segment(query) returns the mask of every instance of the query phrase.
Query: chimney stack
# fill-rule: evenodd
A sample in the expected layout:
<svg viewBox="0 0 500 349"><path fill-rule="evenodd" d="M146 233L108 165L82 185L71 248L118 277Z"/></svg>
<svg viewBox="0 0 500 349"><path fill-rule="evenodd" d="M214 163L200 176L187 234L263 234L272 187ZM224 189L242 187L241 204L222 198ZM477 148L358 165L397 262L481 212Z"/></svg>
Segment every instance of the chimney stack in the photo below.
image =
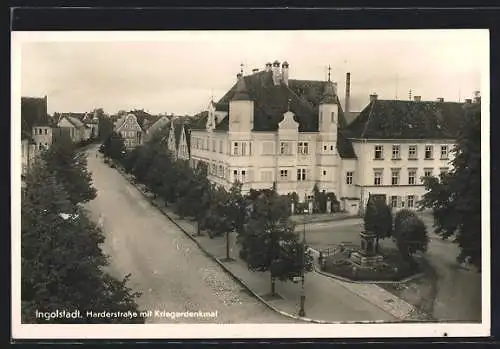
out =
<svg viewBox="0 0 500 349"><path fill-rule="evenodd" d="M272 67L272 76L274 85L276 86L280 84L281 78L280 66L280 62L276 60L273 64Z"/></svg>
<svg viewBox="0 0 500 349"><path fill-rule="evenodd" d="M371 94L370 95L370 102L376 101L378 99L378 95L375 93Z"/></svg>
<svg viewBox="0 0 500 349"><path fill-rule="evenodd" d="M465 99L465 103L467 104L471 104L472 103L472 99Z"/></svg>
<svg viewBox="0 0 500 349"><path fill-rule="evenodd" d="M474 91L474 103L480 103L481 100L480 91Z"/></svg>
<svg viewBox="0 0 500 349"><path fill-rule="evenodd" d="M416 102L420 102L421 100L421 96L414 96L414 101Z"/></svg>
<svg viewBox="0 0 500 349"><path fill-rule="evenodd" d="M345 101L345 111L346 113L350 111L350 72L347 72L346 75L346 82Z"/></svg>
<svg viewBox="0 0 500 349"><path fill-rule="evenodd" d="M438 100L436 101L440 102L444 102L444 98L440 97L436 99Z"/></svg>
<svg viewBox="0 0 500 349"><path fill-rule="evenodd" d="M410 102L412 99L412 90L410 89L408 94Z"/></svg>
<svg viewBox="0 0 500 349"><path fill-rule="evenodd" d="M272 63L268 62L269 63L266 63L265 67L265 71L268 72L272 71Z"/></svg>
<svg viewBox="0 0 500 349"><path fill-rule="evenodd" d="M286 61L282 63L281 77L283 82L287 87L288 85L288 81L289 69L289 65Z"/></svg>
<svg viewBox="0 0 500 349"><path fill-rule="evenodd" d="M254 68L253 70L252 68L252 73L254 73L254 74L258 72L260 70L258 68Z"/></svg>
<svg viewBox="0 0 500 349"><path fill-rule="evenodd" d="M235 76L237 76L237 81L239 81L243 76L243 74L241 73L239 73Z"/></svg>

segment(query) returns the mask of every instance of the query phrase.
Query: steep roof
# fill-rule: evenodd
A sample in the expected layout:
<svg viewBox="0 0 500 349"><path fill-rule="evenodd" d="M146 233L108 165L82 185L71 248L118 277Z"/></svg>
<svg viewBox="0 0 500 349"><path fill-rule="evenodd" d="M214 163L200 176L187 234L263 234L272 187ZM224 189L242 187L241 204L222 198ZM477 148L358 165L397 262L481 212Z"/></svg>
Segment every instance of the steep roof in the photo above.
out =
<svg viewBox="0 0 500 349"><path fill-rule="evenodd" d="M387 100L375 100L370 102L359 115L356 119L351 122L343 131L346 136L350 138L385 139L453 139L457 136L460 126L464 119L466 106L464 103L450 102L442 102Z"/></svg>
<svg viewBox="0 0 500 349"><path fill-rule="evenodd" d="M356 112L352 112L353 111L349 112L344 112L347 123L348 124L349 124L357 118L361 112L360 111Z"/></svg>
<svg viewBox="0 0 500 349"><path fill-rule="evenodd" d="M138 123L144 131L146 129L144 123L144 121L147 119L149 121L149 125L153 124L151 122L151 121L154 117L154 116L148 113L143 110L132 110L127 114L134 114L136 117Z"/></svg>
<svg viewBox="0 0 500 349"><path fill-rule="evenodd" d="M45 98L21 97L21 127L22 139L30 138L32 133L32 128L35 126L51 126L50 117L47 113L47 99Z"/></svg>
<svg viewBox="0 0 500 349"><path fill-rule="evenodd" d="M216 110L221 111L229 111L229 102L234 98L240 99L239 92L244 86L249 96L254 102L254 131L274 131L278 129L278 124L282 119L284 114L289 108L295 115L295 119L299 124L299 132L315 132L318 128L318 107L325 93L325 88L331 84L325 81L299 80L290 79L287 86L283 84L275 86L272 79L272 72L263 71L244 77L235 84L216 104ZM223 121L215 128L223 131L228 123Z"/></svg>
<svg viewBox="0 0 500 349"><path fill-rule="evenodd" d="M77 128L83 128L87 126L81 121L81 120L76 117L70 116L66 116L65 118L74 126Z"/></svg>

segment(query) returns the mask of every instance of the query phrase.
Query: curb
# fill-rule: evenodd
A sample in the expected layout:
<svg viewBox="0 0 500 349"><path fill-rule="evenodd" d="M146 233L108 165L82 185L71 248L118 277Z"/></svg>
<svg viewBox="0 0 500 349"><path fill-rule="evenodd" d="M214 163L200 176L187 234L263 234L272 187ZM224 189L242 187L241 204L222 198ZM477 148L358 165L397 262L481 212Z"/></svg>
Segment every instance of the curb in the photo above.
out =
<svg viewBox="0 0 500 349"><path fill-rule="evenodd" d="M327 324L367 324L390 323L412 322L410 321L395 321L375 320L371 321L367 320L359 321L343 321L333 322L302 317L297 316L280 310L266 301L256 293L242 280L229 270L229 268L222 263L218 258L206 251L196 238L186 231L172 218L162 209L157 204L152 202L149 197L147 197L143 191L137 187L136 183L131 182L129 178L126 177L126 173L116 165L115 169L147 199L149 203L157 209L184 233L189 239L193 241L200 250L208 257L214 261L228 274L237 282L253 295L253 296L270 309L279 314L285 317L310 323Z"/></svg>
<svg viewBox="0 0 500 349"><path fill-rule="evenodd" d="M358 219L360 217L356 216L343 216L345 217L341 217L333 219L320 219L318 220L306 221L306 225L311 224L319 223L334 222L348 220L354 219ZM304 223L303 220L298 219L296 220L292 218L292 221L297 224L302 224Z"/></svg>

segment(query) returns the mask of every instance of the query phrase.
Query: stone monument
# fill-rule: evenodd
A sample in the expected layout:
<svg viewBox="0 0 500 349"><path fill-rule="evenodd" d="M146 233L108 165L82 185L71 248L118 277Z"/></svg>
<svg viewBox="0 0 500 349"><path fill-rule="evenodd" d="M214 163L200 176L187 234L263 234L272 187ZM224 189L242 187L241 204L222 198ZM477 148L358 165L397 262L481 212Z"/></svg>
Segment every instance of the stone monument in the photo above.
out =
<svg viewBox="0 0 500 349"><path fill-rule="evenodd" d="M361 241L361 245L359 250L352 253L350 258L352 263L358 267L363 268L367 268L376 266L380 264L383 260L383 256L375 252L375 243L376 235L372 232L361 232L360 235Z"/></svg>

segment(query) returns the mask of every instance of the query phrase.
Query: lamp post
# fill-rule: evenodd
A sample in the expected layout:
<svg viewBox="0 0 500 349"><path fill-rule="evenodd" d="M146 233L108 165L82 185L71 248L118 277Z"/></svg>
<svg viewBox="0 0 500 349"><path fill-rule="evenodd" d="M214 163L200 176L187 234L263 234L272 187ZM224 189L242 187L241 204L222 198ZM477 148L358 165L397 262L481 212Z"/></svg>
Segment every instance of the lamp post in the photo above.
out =
<svg viewBox="0 0 500 349"><path fill-rule="evenodd" d="M300 303L300 307L298 315L303 318L306 315L305 312L305 269L306 239L306 216L308 212L308 208L305 208L303 214L304 212L303 221L303 229L302 250L302 254L301 259L302 257L301 270L301 284Z"/></svg>

